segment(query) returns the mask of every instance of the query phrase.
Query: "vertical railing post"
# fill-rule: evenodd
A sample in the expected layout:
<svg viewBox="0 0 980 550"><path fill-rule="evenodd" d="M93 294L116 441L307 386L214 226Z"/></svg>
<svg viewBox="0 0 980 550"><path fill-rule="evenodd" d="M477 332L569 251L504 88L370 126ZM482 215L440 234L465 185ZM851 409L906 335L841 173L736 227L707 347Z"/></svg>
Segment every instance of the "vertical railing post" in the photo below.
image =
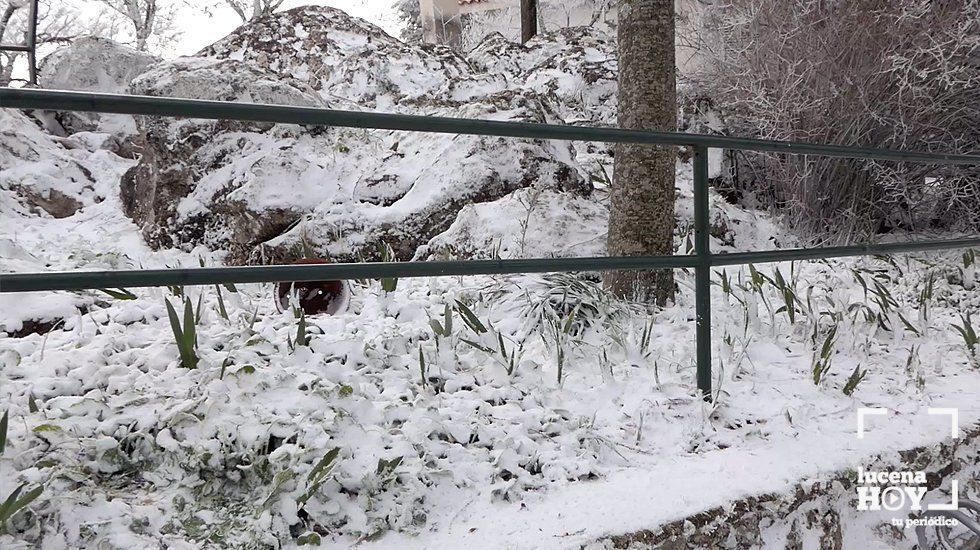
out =
<svg viewBox="0 0 980 550"><path fill-rule="evenodd" d="M27 53L28 61L29 80L31 85L37 85L38 81L36 52L37 48L37 38L38 0L31 0L29 7L27 34L27 43L28 49Z"/></svg>
<svg viewBox="0 0 980 550"><path fill-rule="evenodd" d="M708 181L708 148L704 146L694 146L693 168L694 176L694 215L695 235L694 248L698 263L695 269L696 311L696 349L697 383L704 399L710 402L711 398L711 340L710 293L711 259L709 230Z"/></svg>

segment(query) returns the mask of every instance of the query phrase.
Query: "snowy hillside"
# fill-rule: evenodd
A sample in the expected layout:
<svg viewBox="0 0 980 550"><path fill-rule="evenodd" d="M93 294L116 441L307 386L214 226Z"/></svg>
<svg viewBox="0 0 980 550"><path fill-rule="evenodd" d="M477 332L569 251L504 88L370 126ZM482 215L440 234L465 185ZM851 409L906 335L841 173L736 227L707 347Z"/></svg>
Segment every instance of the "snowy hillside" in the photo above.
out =
<svg viewBox="0 0 980 550"><path fill-rule="evenodd" d="M957 407L962 430L980 424L980 356L953 327L980 318L976 254L956 252L730 268L716 271L712 290L716 402L701 401L695 382L693 274L679 269L677 304L655 311L610 299L594 274L403 279L386 291L378 281L350 281L350 305L344 313L299 319L278 305L272 285L121 289L104 292L0 294L0 407L10 415L0 477L0 500L22 485L44 489L0 534L2 548L348 548L544 548L604 547L608 537L660 526L740 498L793 491L797 484L948 439L948 422L923 416L927 407ZM613 164L603 145L189 120L98 120L66 137L52 134L24 113L0 109L0 259L3 273L82 269L137 269L290 260L305 247L340 261L374 256L379 241L391 245L400 259L578 256L605 254L605 189ZM443 48L402 44L369 24L328 8L304 8L267 17L190 57L150 64L126 86L132 93L537 122L611 124L615 111L615 49L610 38L578 28L540 37L524 48L492 36L465 59ZM796 239L769 215L733 205L712 194L712 245L717 252L793 245ZM912 533L868 536L886 517L850 514L840 539L846 548L912 548ZM678 254L691 251L691 165L678 161ZM196 369L182 362L166 303L182 314L187 303L196 333ZM895 413L875 421L863 440L853 434L856 407L886 407ZM963 498L980 496L976 463L960 479ZM761 541L785 544L784 525L758 525ZM947 502L949 486L942 483L927 494L927 502ZM800 537L817 542L822 526L807 524ZM59 56L103 57L88 46Z"/></svg>

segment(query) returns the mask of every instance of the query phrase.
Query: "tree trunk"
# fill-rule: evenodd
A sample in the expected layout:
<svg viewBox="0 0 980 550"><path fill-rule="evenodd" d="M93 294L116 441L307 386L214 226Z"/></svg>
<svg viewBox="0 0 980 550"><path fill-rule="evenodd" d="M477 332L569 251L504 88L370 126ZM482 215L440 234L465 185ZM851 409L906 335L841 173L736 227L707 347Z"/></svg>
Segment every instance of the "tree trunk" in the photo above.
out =
<svg viewBox="0 0 980 550"><path fill-rule="evenodd" d="M621 128L676 132L676 108L673 0L622 0L618 13L619 73L618 122ZM674 211L675 194L674 179L676 153L673 147L627 144L618 144L615 149L614 176L611 195L607 248L610 256L669 255L673 253ZM605 278L605 287L620 297L664 304L674 296L673 274L671 270L609 272Z"/></svg>
<svg viewBox="0 0 980 550"><path fill-rule="evenodd" d="M538 11L537 0L521 0L520 4L521 24L521 39L522 43L526 43L537 34L537 13Z"/></svg>

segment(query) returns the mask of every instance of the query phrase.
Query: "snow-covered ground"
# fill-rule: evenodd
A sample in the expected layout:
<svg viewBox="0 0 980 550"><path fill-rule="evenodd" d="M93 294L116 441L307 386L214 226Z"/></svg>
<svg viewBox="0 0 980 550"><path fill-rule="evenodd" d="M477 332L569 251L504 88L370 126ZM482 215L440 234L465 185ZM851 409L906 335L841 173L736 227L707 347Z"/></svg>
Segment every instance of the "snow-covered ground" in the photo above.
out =
<svg viewBox="0 0 980 550"><path fill-rule="evenodd" d="M943 420L924 416L926 407L958 407L963 427L980 421L978 372L953 324L980 307L971 272L956 254L758 266L773 279L776 268L801 301L793 325L780 307L784 295L768 280L755 293L748 269L726 271L733 289L713 288L717 401L710 407L695 397L692 275L678 271L678 305L651 313L607 299L594 282L570 276L485 277L400 280L395 292L384 293L377 282L355 285L348 313L309 318L310 346L291 347L298 325L291 312L279 313L266 285L241 285L236 293L221 290L229 319L220 317L215 288L184 289L195 306L201 300L197 370L182 369L163 303L180 301L165 289L133 289L136 300L116 300L94 292L2 296L6 331L41 312L62 314L65 321L49 334L0 339L2 395L11 418L0 493L7 494L22 482L45 485L44 495L13 523L23 530L4 544L29 547L43 535L47 547L94 545L117 548L177 543L284 544L318 529L329 547L384 534L363 547L563 548L669 521L737 497L785 489L800 480L852 466L874 454L944 440ZM192 266L209 253L150 252L108 188L104 199L67 218L6 214L0 227L5 270ZM813 357L831 326L838 326L830 370L819 385L813 383ZM866 439L855 438L855 407L888 407L895 415L872 422ZM310 470L333 448L340 449L329 475L316 485ZM96 181L111 181L128 161L105 159ZM841 389L857 365L868 374L850 397ZM448 336L437 336L430 320L444 324L448 304L453 326ZM933 297L919 301L927 277L933 277ZM557 374L559 351L565 355L561 384ZM571 316L573 330L553 332ZM470 310L481 322L464 321Z"/></svg>
<svg viewBox="0 0 980 550"><path fill-rule="evenodd" d="M929 407L956 407L962 429L980 422L980 361L953 327L980 317L975 255L952 252L776 264L716 270L712 290L716 398L711 405L699 399L695 383L693 274L679 269L677 303L661 311L609 299L594 274L403 279L388 293L375 281L351 282L350 306L342 315L306 317L309 345L296 345L300 321L277 305L271 285L132 290L132 300L100 292L0 294L0 407L9 413L6 447L0 460L0 500L21 484L44 491L9 523L2 548L289 547L299 544L372 548L576 548L610 535L652 528L745 496L784 491L801 481L859 466L873 457L948 439L948 420L924 414ZM108 133L84 132L65 138L48 135L20 113L0 110L0 268L4 272L221 265L226 254L200 246L151 250L140 228L125 213L119 179L138 162L115 154ZM454 221L419 249L417 257L521 257L604 254L604 190L601 181L589 196L530 185L490 201L463 206ZM598 122L610 115L609 62L592 39L559 33L552 41L507 55L509 46L493 38L466 63L498 65L504 82L528 71L513 59L525 56L565 122ZM737 207L712 194L713 246L717 252L764 249L796 242L770 215ZM184 296L195 310L198 368L183 367L165 303L182 313ZM691 165L678 163L678 253L691 249ZM606 149L577 143L572 153L552 145L539 149L585 173L608 158ZM857 407L885 407L893 413L870 421L865 439L855 437ZM565 48L578 54L573 69L553 55ZM354 25L395 54L401 46ZM463 61L423 56L425 63L459 63ZM926 500L941 502L948 496L935 489ZM846 395L849 377L865 376ZM582 71L602 81L586 87Z"/></svg>

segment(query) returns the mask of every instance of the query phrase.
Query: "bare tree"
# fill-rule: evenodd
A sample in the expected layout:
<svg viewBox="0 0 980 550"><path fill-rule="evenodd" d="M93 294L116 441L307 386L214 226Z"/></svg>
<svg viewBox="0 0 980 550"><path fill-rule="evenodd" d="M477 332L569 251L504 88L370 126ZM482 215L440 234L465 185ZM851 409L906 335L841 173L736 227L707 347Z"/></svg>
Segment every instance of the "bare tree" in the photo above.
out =
<svg viewBox="0 0 980 550"><path fill-rule="evenodd" d="M92 29L92 25L83 25L75 8L68 3L60 0L39 2L37 40L38 45L54 43L66 42L83 32ZM29 3L22 0L9 0L0 13L0 43L27 44ZM5 86L18 79L13 78L15 63L24 52L8 51L0 51L0 85Z"/></svg>
<svg viewBox="0 0 980 550"><path fill-rule="evenodd" d="M243 22L248 22L268 14L272 13L276 10L283 4L284 0L221 0L222 3L232 8Z"/></svg>
<svg viewBox="0 0 980 550"><path fill-rule="evenodd" d="M115 15L124 19L131 27L133 34L133 46L140 51L147 51L150 45L151 38L155 38L158 46L162 46L175 38L174 26L176 3L166 0L94 0L104 6Z"/></svg>
<svg viewBox="0 0 980 550"><path fill-rule="evenodd" d="M622 0L618 14L619 72L618 119L620 128L664 131L676 131L676 93L674 39L674 0ZM615 151L607 246L609 255L669 255L673 253L674 211L675 194L674 179L676 153L672 147L631 144L617 144ZM673 274L670 270L648 271L612 271L605 276L605 286L618 296L664 304L674 296Z"/></svg>
<svg viewBox="0 0 980 550"><path fill-rule="evenodd" d="M851 0L843 3L820 0L730 0L705 19L704 30L712 38L701 42L711 60L703 84L726 110L730 131L768 139L810 141L859 146L975 154L980 137L980 0ZM980 228L980 167L947 167L777 155L749 155L739 164L742 175L735 185L779 209L797 229L816 240L844 242L896 227L913 230L955 226Z"/></svg>

